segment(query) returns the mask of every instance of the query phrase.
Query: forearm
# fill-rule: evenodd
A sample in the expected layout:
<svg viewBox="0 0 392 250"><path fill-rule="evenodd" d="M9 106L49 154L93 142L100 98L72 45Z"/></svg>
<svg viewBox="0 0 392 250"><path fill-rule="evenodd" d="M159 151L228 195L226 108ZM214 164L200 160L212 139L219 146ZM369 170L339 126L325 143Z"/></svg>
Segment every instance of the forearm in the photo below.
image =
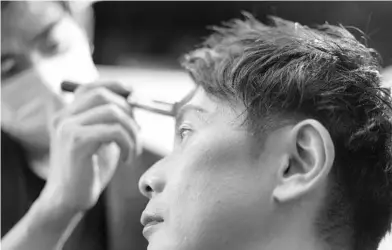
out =
<svg viewBox="0 0 392 250"><path fill-rule="evenodd" d="M60 249L74 228L83 216L83 213L65 207L51 200L40 197L32 206L28 212L18 223L14 228L3 237L1 244L4 250L45 250Z"/></svg>

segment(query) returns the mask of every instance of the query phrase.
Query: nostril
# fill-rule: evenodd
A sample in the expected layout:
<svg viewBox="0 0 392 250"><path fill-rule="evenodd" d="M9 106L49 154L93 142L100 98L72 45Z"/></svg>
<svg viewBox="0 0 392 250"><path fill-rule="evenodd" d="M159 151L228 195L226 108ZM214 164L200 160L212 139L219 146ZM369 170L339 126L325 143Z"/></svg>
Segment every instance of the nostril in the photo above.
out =
<svg viewBox="0 0 392 250"><path fill-rule="evenodd" d="M153 190L150 185L146 185L145 190L147 193L151 193Z"/></svg>
<svg viewBox="0 0 392 250"><path fill-rule="evenodd" d="M151 198L155 194L163 192L165 185L165 178L162 176L157 176L156 173L153 175L155 173L150 171L146 174L142 176L139 182L139 190L144 197Z"/></svg>

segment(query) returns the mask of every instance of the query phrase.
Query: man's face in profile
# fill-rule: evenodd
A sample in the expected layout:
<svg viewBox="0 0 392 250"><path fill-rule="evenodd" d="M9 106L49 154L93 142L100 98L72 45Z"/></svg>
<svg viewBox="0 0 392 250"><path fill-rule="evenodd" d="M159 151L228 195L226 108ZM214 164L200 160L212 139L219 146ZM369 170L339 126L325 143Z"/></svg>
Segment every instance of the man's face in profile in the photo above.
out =
<svg viewBox="0 0 392 250"><path fill-rule="evenodd" d="M247 244L258 241L263 234L263 230L273 218L269 217L272 209L270 200L274 181L274 177L270 169L278 159L279 149L278 138L270 136L262 153L257 151L255 139L243 124L244 118L244 107L240 105L230 105L207 95L203 89L199 88L190 101L181 108L177 121L177 130L174 150L171 154L150 168L142 177L140 181L140 190L151 199L142 216L142 223L147 224L151 222L156 224L145 229L144 234L149 242L149 249L246 249Z"/></svg>

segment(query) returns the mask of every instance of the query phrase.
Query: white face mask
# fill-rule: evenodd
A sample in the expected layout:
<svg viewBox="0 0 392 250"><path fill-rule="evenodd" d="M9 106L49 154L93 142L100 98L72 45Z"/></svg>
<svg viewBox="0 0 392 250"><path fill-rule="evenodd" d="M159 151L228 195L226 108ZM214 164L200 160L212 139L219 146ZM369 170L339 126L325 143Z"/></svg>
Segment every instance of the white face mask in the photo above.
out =
<svg viewBox="0 0 392 250"><path fill-rule="evenodd" d="M49 146L49 123L55 113L64 106L66 102L65 95L61 91L61 83L66 80L73 81L79 83L86 83L94 81L98 77L98 73L92 61L87 44L83 47L81 43L80 46L76 46L65 53L49 58L41 59L39 63L34 67L12 78L8 79L2 83L1 94L2 99L1 112L1 121L3 129L27 145L40 148ZM71 100L67 98L67 103Z"/></svg>

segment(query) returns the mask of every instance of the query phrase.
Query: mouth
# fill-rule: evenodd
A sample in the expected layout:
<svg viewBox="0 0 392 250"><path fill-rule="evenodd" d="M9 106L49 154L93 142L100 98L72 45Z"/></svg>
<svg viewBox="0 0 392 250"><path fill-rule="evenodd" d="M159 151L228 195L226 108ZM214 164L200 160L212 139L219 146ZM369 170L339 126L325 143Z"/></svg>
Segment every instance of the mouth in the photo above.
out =
<svg viewBox="0 0 392 250"><path fill-rule="evenodd" d="M148 240L148 239L157 229L159 225L163 222L164 222L163 218L161 216L154 214L149 214L144 212L142 215L141 219L141 223L144 227L143 232L144 237Z"/></svg>

